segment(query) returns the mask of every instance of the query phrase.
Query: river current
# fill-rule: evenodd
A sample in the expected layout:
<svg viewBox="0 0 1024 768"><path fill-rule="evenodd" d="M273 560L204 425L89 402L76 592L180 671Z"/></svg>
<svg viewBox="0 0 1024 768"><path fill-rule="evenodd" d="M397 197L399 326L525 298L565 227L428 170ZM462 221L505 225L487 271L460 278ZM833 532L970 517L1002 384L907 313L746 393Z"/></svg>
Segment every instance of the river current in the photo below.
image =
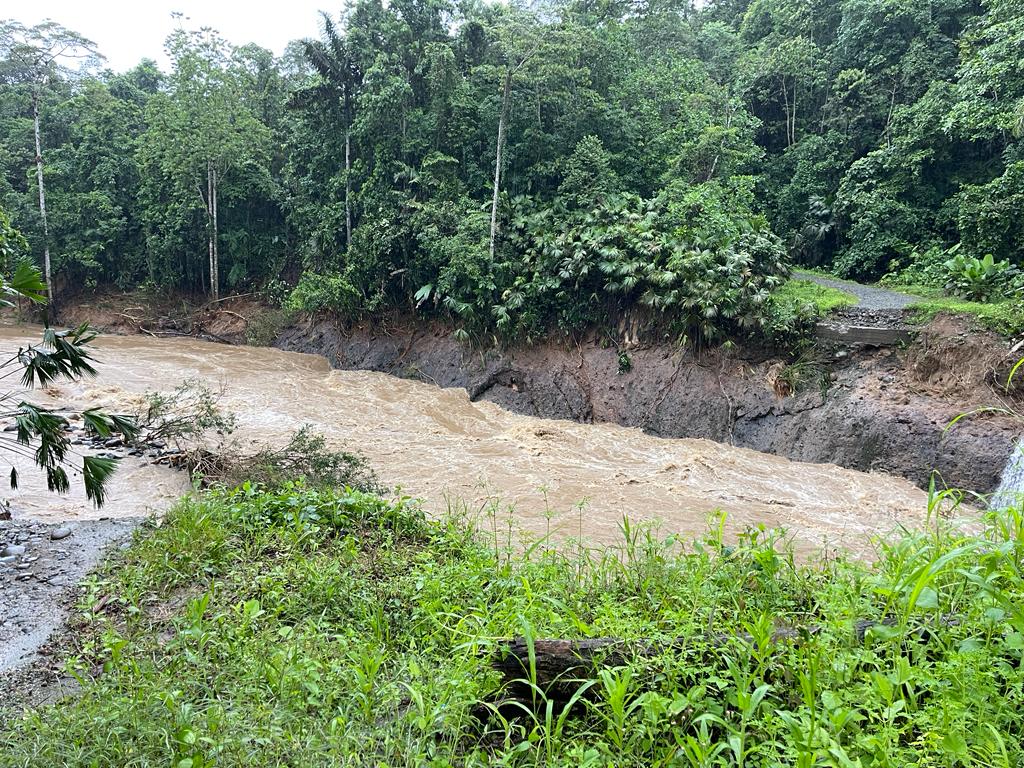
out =
<svg viewBox="0 0 1024 768"><path fill-rule="evenodd" d="M825 464L809 464L699 439L663 439L627 427L540 419L514 414L488 402L472 402L463 389L447 389L377 373L332 370L324 358L272 349L222 345L183 338L159 339L141 336L101 336L94 345L100 377L28 395L43 401L58 398L80 406L101 406L121 412L138 404L146 390L170 390L185 379L200 378L223 392L221 406L237 414L239 450L263 443L282 445L304 423L323 433L334 446L362 453L386 483L423 500L426 509L435 515L462 504L473 513L497 505L499 526L513 525L537 535L578 536L598 544L618 541L620 520L658 521L662 532L700 536L717 509L728 513L726 528L731 535L749 525L784 526L802 553L834 546L869 553L872 537L900 526L915 527L926 521L926 494L905 480L880 473L864 473ZM166 468L126 460L110 489L110 502L99 511L90 508L79 493L60 498L45 493L42 479L21 459L21 489L6 494L15 517L49 520L143 515L164 509L189 486L182 475ZM0 328L0 347L6 354L40 339L36 327Z"/></svg>

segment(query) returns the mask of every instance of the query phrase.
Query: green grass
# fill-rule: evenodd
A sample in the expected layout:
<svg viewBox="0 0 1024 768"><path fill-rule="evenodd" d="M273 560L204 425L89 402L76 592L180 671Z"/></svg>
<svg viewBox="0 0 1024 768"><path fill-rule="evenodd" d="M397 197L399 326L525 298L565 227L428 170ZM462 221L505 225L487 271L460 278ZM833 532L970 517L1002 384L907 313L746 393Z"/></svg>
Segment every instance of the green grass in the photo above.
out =
<svg viewBox="0 0 1024 768"><path fill-rule="evenodd" d="M855 305L857 301L857 297L847 292L797 277L787 281L774 294L779 301L802 305L810 305L817 316L825 315L838 308Z"/></svg>
<svg viewBox="0 0 1024 768"><path fill-rule="evenodd" d="M1019 300L1008 300L989 302L975 302L947 296L941 289L920 285L901 286L899 290L922 297L922 300L911 305L913 322L924 324L929 322L941 313L969 316L981 326L1003 335L1012 336L1024 333L1024 304Z"/></svg>
<svg viewBox="0 0 1024 768"><path fill-rule="evenodd" d="M68 665L84 685L77 698L23 713L1 713L0 765L7 766L622 766L782 765L889 766L1021 765L1024 724L1024 517L1014 511L990 515L984 535L962 535L943 526L883 546L875 566L837 558L797 565L777 534L758 530L726 544L717 528L684 552L679 543L624 524L621 548L598 553L570 546L558 551L542 542L522 551L497 519L483 536L457 518L432 523L414 506L354 492L336 494L292 486L276 491L211 492L181 503L160 526L151 527L84 589ZM535 704L482 722L472 714L478 703L500 697L499 681L487 663L500 637L692 638L681 649L601 672L572 710L561 712L537 690ZM810 629L793 643L772 639L775 624ZM858 640L853 627L858 618L887 619ZM722 645L708 641L709 632L733 638Z"/></svg>

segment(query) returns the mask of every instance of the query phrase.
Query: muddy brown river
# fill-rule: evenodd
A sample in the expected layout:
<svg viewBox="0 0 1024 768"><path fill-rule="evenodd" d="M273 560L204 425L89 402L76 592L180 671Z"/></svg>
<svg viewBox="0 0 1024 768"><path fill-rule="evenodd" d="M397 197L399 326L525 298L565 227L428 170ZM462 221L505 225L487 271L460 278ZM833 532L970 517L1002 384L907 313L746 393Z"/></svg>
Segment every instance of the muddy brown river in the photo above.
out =
<svg viewBox="0 0 1024 768"><path fill-rule="evenodd" d="M140 336L103 336L95 343L99 379L57 386L47 394L81 405L126 410L147 390L169 390L185 379L200 378L223 391L222 406L238 415L236 437L243 450L257 443L283 444L300 425L309 424L337 446L363 453L385 482L423 500L427 511L437 514L464 503L474 514L495 505L500 528L509 521L532 534L580 535L594 543L615 543L623 516L635 521L658 521L662 532L696 536L705 532L710 514L724 510L731 534L749 525L785 526L799 551L808 552L827 546L869 553L872 536L926 521L926 494L900 478L799 462L699 439L663 439L612 424L584 424L519 416L486 402L470 402L466 392L374 373L331 370L324 358L266 348L235 347L186 339L157 339ZM114 479L109 504L97 513L80 496L58 497L44 493L38 474L26 470L20 491L7 493L14 517L47 521L145 515L165 508L188 487L183 476L165 468L126 461ZM39 330L27 327L0 328L0 349L6 352L39 339Z"/></svg>

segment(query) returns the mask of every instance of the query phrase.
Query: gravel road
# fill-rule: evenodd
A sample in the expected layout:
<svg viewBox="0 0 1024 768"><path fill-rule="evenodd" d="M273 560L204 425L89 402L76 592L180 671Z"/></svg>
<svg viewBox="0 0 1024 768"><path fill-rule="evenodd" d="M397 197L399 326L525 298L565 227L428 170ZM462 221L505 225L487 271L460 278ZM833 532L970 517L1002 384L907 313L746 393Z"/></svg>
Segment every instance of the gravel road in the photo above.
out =
<svg viewBox="0 0 1024 768"><path fill-rule="evenodd" d="M902 310L919 301L918 297L878 287L860 284L855 282L826 277L808 272L797 272L793 275L798 279L808 280L824 286L834 288L855 295L858 299L857 308L867 310Z"/></svg>

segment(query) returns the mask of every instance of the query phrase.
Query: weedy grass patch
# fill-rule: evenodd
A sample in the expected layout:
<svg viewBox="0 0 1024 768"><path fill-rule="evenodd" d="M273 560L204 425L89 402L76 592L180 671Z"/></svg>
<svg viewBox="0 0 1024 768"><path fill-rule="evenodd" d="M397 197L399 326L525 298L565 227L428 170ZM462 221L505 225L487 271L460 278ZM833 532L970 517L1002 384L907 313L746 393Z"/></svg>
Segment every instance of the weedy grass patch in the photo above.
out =
<svg viewBox="0 0 1024 768"><path fill-rule="evenodd" d="M621 547L600 551L542 541L523 547L478 534L462 519L428 520L415 504L354 491L334 492L289 483L278 489L213 490L182 502L86 584L77 612L76 646L66 665L82 682L81 694L52 706L4 714L0 765L7 766L507 766L898 766L1021 765L1024 724L1024 515L1014 510L988 514L984 532L966 534L942 522L881 544L875 564L831 557L805 565L794 560L780 533L757 529L727 543L718 528L691 545L624 522ZM622 660L580 676L568 706L548 695L530 664L517 684L530 694L513 702L491 662L503 638L516 636L533 646L537 638L616 637L664 650ZM777 638L780 626L797 630L793 641Z"/></svg>
<svg viewBox="0 0 1024 768"><path fill-rule="evenodd" d="M829 286L822 285L811 280L802 279L797 272L797 276L790 279L774 292L777 300L811 307L816 316L824 316L836 309L855 305L858 300L854 294Z"/></svg>
<svg viewBox="0 0 1024 768"><path fill-rule="evenodd" d="M954 297L931 295L911 305L912 318L916 323L925 324L941 313L969 316L982 327L1005 336L1016 336L1024 331L1024 301L1018 298L1010 298L998 301L983 302L971 301Z"/></svg>

